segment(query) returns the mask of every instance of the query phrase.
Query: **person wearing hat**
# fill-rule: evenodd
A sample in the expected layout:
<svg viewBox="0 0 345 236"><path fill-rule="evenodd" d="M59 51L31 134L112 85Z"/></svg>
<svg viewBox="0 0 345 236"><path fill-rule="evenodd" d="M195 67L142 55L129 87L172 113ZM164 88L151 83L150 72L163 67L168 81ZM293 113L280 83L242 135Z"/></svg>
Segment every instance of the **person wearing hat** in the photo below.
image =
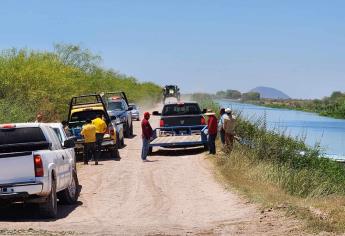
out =
<svg viewBox="0 0 345 236"><path fill-rule="evenodd" d="M141 157L142 161L144 162L148 161L146 160L149 150L149 146L150 140L153 134L153 131L151 126L149 122L150 117L150 113L149 112L145 112L144 115L144 117L141 123L142 131L142 137L143 143Z"/></svg>
<svg viewBox="0 0 345 236"><path fill-rule="evenodd" d="M215 141L217 136L218 128L218 124L217 119L214 112L211 111L213 110L208 110L206 114L204 115L208 116L208 134L209 152L211 154L216 154L216 148Z"/></svg>
<svg viewBox="0 0 345 236"><path fill-rule="evenodd" d="M230 108L226 108L225 111L227 116L224 116L223 128L225 132L225 146L227 151L230 152L232 151L235 138L235 133L236 119L234 115L233 117L232 111Z"/></svg>
<svg viewBox="0 0 345 236"><path fill-rule="evenodd" d="M220 136L221 142L224 148L225 142L225 132L223 127L224 121L224 116L228 116L227 115L225 112L225 108L221 108L220 111L220 117L218 125L218 129Z"/></svg>

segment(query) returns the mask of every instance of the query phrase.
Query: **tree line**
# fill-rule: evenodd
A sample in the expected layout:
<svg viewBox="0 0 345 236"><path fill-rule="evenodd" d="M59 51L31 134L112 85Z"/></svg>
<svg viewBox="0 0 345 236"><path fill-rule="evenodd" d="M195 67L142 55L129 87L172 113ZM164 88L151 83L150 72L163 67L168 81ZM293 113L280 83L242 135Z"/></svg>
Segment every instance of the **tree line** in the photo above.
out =
<svg viewBox="0 0 345 236"><path fill-rule="evenodd" d="M98 93L104 91L125 91L131 102L136 102L155 103L161 99L161 87L155 84L148 82L141 83L136 78L122 74L116 71L104 68L100 66L101 57L92 53L89 49L84 49L77 45L56 44L53 51L38 51L26 49L16 49L14 48L2 51L0 55L0 122L22 122L33 121L37 112L43 113L47 120L52 121L66 119L70 99L73 96L92 93Z"/></svg>

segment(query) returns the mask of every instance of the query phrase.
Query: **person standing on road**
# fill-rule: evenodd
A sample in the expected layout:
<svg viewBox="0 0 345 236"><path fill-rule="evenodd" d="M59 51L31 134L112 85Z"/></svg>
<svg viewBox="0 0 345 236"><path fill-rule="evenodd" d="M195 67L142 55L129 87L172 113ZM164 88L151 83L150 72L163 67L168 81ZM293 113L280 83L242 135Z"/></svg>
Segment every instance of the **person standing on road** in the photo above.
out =
<svg viewBox="0 0 345 236"><path fill-rule="evenodd" d="M95 126L96 130L96 150L95 161L99 162L97 161L100 159L102 147L103 137L107 130L107 126L106 122L102 119L102 115L100 113L93 121L92 119L92 124Z"/></svg>
<svg viewBox="0 0 345 236"><path fill-rule="evenodd" d="M236 118L232 113L232 110L229 108L228 107L225 111L227 115L227 116L224 117L224 121L223 126L225 133L225 143L226 151L230 153L232 151L234 143L235 138L235 134Z"/></svg>
<svg viewBox="0 0 345 236"><path fill-rule="evenodd" d="M224 148L225 142L225 132L223 127L224 121L224 116L226 116L225 109L226 108L221 108L220 111L220 117L218 125L218 128L220 136L221 142Z"/></svg>
<svg viewBox="0 0 345 236"><path fill-rule="evenodd" d="M83 135L84 139L84 156L83 154L84 160L84 164L87 165L89 160L91 160L92 157L93 159L94 157L95 161L95 165L98 165L98 163L97 159L95 159L95 151L96 147L95 148L96 136L96 127L93 125L91 120L89 118L87 121L86 119L86 123L82 128L81 135Z"/></svg>
<svg viewBox="0 0 345 236"><path fill-rule="evenodd" d="M142 131L142 137L143 143L141 157L142 161L144 162L148 161L146 160L149 150L149 146L150 140L153 135L153 131L151 126L149 122L150 117L150 113L149 112L145 112L144 115L144 117L141 123Z"/></svg>
<svg viewBox="0 0 345 236"><path fill-rule="evenodd" d="M209 153L215 155L216 153L216 148L215 141L217 136L218 126L217 117L216 119L215 113L210 110L208 110L206 114L204 114L208 116L208 137L209 149Z"/></svg>

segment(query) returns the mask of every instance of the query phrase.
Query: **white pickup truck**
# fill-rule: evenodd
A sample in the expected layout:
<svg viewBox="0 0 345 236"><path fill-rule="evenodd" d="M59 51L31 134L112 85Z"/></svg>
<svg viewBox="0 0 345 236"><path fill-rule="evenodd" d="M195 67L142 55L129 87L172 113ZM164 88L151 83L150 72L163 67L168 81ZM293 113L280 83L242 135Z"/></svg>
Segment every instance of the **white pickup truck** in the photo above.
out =
<svg viewBox="0 0 345 236"><path fill-rule="evenodd" d="M57 217L57 201L64 204L75 204L79 196L79 186L75 164L75 159L68 149L73 148L74 144L73 139L66 139L62 145L57 135L49 124L37 123L25 123L21 124L6 124L0 125L0 204L4 203L23 202L38 203L42 214L46 217L53 218Z"/></svg>

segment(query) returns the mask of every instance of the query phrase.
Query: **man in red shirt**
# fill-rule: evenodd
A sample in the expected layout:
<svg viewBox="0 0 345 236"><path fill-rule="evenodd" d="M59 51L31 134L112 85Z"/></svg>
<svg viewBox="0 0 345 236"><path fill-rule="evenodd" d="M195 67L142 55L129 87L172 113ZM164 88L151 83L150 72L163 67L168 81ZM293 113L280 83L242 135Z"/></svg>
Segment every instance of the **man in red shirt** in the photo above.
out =
<svg viewBox="0 0 345 236"><path fill-rule="evenodd" d="M209 152L211 154L216 154L216 148L215 141L217 136L218 126L218 122L214 112L213 112L210 110L208 110L206 114L208 117L208 134Z"/></svg>
<svg viewBox="0 0 345 236"><path fill-rule="evenodd" d="M142 131L142 136L143 144L141 158L143 162L144 162L148 161L146 160L149 150L149 143L151 138L153 134L153 131L151 126L149 122L150 116L151 115L147 112L145 112L144 115L144 117L141 123Z"/></svg>

